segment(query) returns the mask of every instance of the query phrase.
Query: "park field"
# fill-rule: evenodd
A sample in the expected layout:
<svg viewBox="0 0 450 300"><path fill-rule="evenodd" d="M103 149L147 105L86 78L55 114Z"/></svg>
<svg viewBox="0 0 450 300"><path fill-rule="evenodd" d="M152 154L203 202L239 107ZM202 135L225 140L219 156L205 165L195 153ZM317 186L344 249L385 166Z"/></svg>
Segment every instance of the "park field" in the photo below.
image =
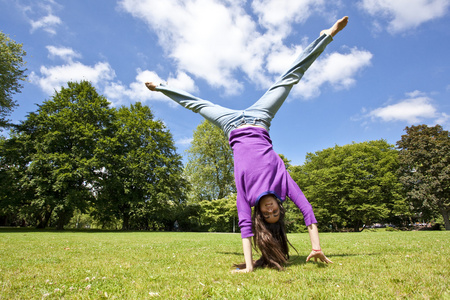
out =
<svg viewBox="0 0 450 300"><path fill-rule="evenodd" d="M390 231L365 231L361 233L321 233L321 241L325 254L335 263L327 265L320 263L304 262L310 250L308 234L290 234L288 237L299 252L292 251L290 264L281 272L269 269L260 269L248 274L231 274L232 265L243 261L240 235L223 233L138 232L74 231L57 232L16 229L0 229L0 299L242 299L450 299L450 231L418 231L412 232Z"/></svg>

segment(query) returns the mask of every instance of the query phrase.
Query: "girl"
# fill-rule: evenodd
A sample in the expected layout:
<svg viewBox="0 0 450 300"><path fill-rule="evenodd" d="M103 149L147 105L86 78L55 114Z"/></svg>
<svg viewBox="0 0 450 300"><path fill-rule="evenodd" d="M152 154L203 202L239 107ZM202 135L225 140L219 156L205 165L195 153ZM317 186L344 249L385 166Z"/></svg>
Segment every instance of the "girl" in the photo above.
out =
<svg viewBox="0 0 450 300"><path fill-rule="evenodd" d="M284 225L284 219L285 211L282 205L287 196L295 203L302 213L310 236L312 250L306 260L315 259L327 263L332 263L321 250L318 231L314 214L310 204L298 186L289 175L281 158L274 152L269 134L270 124L276 113L287 97L293 85L297 84L305 72L331 41L333 37L347 25L348 17L344 17L336 22L330 29L322 31L320 37L308 46L300 55L288 71L254 104L247 109L241 111L229 109L191 95L185 92L164 85L147 82L145 86L152 91L160 91L184 107L201 114L205 118L221 128L227 136L234 155L234 162L235 182L237 190L237 207L242 240L245 263L239 266L234 272L250 272L257 267L269 267L281 270L289 258L288 247L289 242L286 236ZM261 258L257 261L252 260L252 235L255 246L261 251ZM251 207L254 207L253 217L251 213Z"/></svg>

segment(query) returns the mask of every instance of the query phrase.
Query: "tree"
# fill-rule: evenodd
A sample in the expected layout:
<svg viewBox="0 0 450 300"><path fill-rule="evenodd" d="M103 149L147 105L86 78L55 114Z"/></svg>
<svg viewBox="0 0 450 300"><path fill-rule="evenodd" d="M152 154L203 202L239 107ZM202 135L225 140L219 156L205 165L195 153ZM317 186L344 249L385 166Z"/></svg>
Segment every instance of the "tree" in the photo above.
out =
<svg viewBox="0 0 450 300"><path fill-rule="evenodd" d="M16 103L12 98L13 93L19 93L22 86L20 82L25 80L26 76L24 74L26 70L24 67L25 63L23 59L26 53L22 48L22 44L19 44L9 38L9 36L0 31L0 127L4 127L8 125L7 115L12 112L13 108L18 105Z"/></svg>
<svg viewBox="0 0 450 300"><path fill-rule="evenodd" d="M443 130L442 126L438 125L431 127L424 125L405 127L406 134L401 136L401 140L396 143L400 151L399 155L400 165L399 170L401 182L405 185L408 197L412 204L414 211L429 217L434 217L441 214L444 220L446 230L450 230L450 223L449 219L450 213L450 137L448 131Z"/></svg>
<svg viewBox="0 0 450 300"><path fill-rule="evenodd" d="M201 215L200 217L203 228L204 227L210 232L232 232L236 229L238 222L238 217L236 203L236 194L233 193L222 199L206 200L200 202L201 210Z"/></svg>
<svg viewBox="0 0 450 300"><path fill-rule="evenodd" d="M96 155L97 179L95 183L96 199L95 204L95 216L103 222L111 221L111 218L117 218L122 220L122 226L123 230L136 229L158 229L170 227L175 220L174 212L179 204L185 201L187 185L186 181L182 178L182 169L181 156L177 155L172 136L161 121L155 120L150 108L138 102L130 107L121 107L116 111L110 134L103 137L99 142Z"/></svg>
<svg viewBox="0 0 450 300"><path fill-rule="evenodd" d="M234 168L233 155L227 139L219 128L209 122L204 120L197 128L193 136L193 140L190 147L187 151L189 155L189 159L186 165L185 172L189 181L192 185L192 189L193 197L196 201L218 199L224 198L231 193L235 192L234 177Z"/></svg>
<svg viewBox="0 0 450 300"><path fill-rule="evenodd" d="M99 95L88 81L83 81L79 83L68 82L68 88L63 88L49 100L40 105L36 113L29 114L26 120L13 131L10 143L16 145L16 154L20 159L10 159L10 166L17 164L16 169L22 170L19 180L22 189L29 191L33 195L21 200L24 210L28 210L28 215L33 215L39 228L46 228L52 216L55 216L57 228L62 229L69 221L76 208L83 212L87 208L93 196L90 183L94 174L94 154L97 142L108 128L111 115L108 102L105 97Z"/></svg>
<svg viewBox="0 0 450 300"><path fill-rule="evenodd" d="M29 161L28 157L25 155L24 142L14 137L9 139L0 136L0 217L3 216L5 225L24 225L34 222L26 217L30 216L26 212L28 201L33 198L34 190L23 184L27 179L26 172Z"/></svg>
<svg viewBox="0 0 450 300"><path fill-rule="evenodd" d="M398 179L396 171L398 167L396 150L384 140L379 140L334 147L319 151L314 154L308 153L305 165L293 168L292 177L299 185L313 206L319 223L323 226L332 225L336 230L341 226L352 226L356 232L363 224L367 224L406 212L406 207L401 185Z"/></svg>
<svg viewBox="0 0 450 300"><path fill-rule="evenodd" d="M292 167L291 162L284 154L278 154L283 161L287 170L288 170Z"/></svg>

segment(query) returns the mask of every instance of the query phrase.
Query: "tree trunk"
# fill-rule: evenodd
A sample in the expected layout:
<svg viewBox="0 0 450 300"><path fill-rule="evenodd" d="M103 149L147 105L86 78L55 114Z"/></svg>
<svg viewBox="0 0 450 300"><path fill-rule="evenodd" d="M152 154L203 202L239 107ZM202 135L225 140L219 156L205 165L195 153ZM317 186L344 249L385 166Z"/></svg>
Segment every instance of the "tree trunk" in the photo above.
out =
<svg viewBox="0 0 450 300"><path fill-rule="evenodd" d="M45 211L44 216L38 220L38 224L37 224L36 228L41 229L45 229L48 225L48 223L51 217L53 210L52 208L51 210L49 210Z"/></svg>
<svg viewBox="0 0 450 300"><path fill-rule="evenodd" d="M64 226L68 224L73 216L74 209L67 208L59 211L58 212L57 217L58 217L57 221L57 225L56 229L59 230L64 230Z"/></svg>
<svg viewBox="0 0 450 300"><path fill-rule="evenodd" d="M335 232L339 232L339 230L338 226L336 222L333 222L333 227L335 231Z"/></svg>
<svg viewBox="0 0 450 300"><path fill-rule="evenodd" d="M440 211L442 215L444 220L445 228L446 230L450 230L450 223L449 216L449 212L448 210L444 208L440 208Z"/></svg>
<svg viewBox="0 0 450 300"><path fill-rule="evenodd" d="M360 221L358 220L359 221L355 221L354 228L354 232L359 232L360 230L359 229Z"/></svg>
<svg viewBox="0 0 450 300"><path fill-rule="evenodd" d="M122 230L127 231L125 230L129 230L129 221L130 217L128 212L124 212L123 215L123 219Z"/></svg>

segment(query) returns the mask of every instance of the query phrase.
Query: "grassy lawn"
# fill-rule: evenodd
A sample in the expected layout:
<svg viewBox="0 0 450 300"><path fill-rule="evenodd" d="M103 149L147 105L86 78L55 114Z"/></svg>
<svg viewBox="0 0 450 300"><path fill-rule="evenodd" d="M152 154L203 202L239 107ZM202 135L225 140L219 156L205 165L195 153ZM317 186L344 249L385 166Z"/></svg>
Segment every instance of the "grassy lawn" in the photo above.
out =
<svg viewBox="0 0 450 300"><path fill-rule="evenodd" d="M289 238L300 253L293 251L291 263L284 272L267 269L258 270L249 274L230 274L232 264L243 261L240 234L125 232L73 232L39 231L16 229L0 229L0 299L100 299L104 298L123 299L320 299L450 299L450 232L441 231L417 232L389 232L385 231L354 233L321 233L322 246L326 254L335 264L304 263L310 249L308 234L290 234Z"/></svg>

